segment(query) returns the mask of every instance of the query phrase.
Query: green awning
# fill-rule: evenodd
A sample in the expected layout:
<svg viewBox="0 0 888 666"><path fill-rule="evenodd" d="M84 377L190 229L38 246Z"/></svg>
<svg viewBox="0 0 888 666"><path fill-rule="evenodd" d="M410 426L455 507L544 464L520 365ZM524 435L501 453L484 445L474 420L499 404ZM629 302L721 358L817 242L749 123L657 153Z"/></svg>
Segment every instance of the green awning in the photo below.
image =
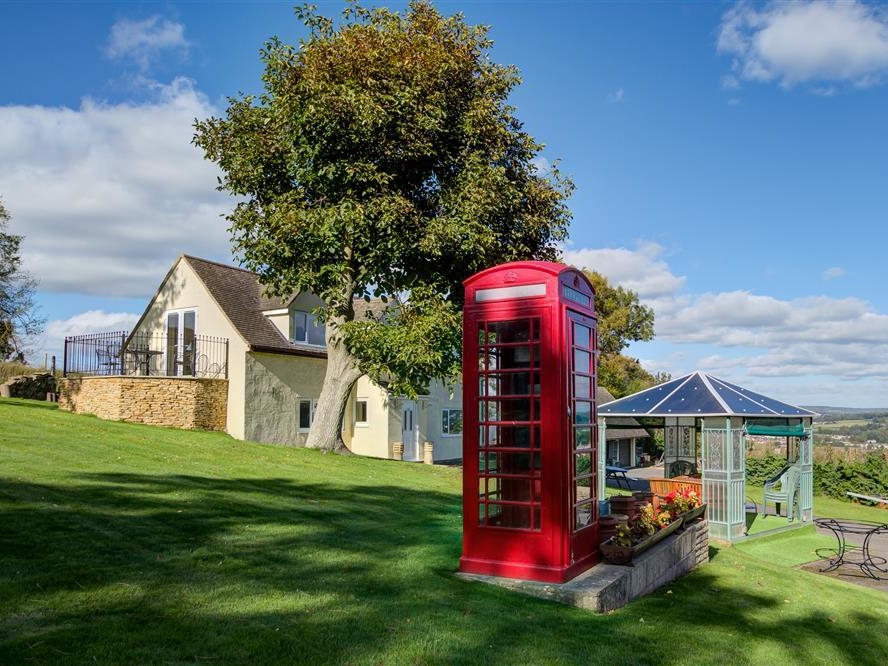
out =
<svg viewBox="0 0 888 666"><path fill-rule="evenodd" d="M803 424L789 425L766 425L748 424L746 428L747 433L751 435L782 436L780 437L806 437L805 429Z"/></svg>

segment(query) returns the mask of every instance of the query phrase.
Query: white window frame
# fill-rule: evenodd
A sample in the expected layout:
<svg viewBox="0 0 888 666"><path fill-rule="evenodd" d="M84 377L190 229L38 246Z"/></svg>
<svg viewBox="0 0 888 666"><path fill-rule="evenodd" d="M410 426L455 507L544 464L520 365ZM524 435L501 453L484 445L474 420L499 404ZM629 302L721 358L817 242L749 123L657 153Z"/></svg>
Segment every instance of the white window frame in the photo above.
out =
<svg viewBox="0 0 888 666"><path fill-rule="evenodd" d="M309 432L314 420L318 400L306 398L300 398L297 402L297 428L299 432L304 433ZM308 403L310 412L309 421L310 423L308 428L304 427L301 422L302 406L304 403Z"/></svg>
<svg viewBox="0 0 888 666"><path fill-rule="evenodd" d="M441 413L442 418L441 423L441 433L442 437L461 437L463 433L462 422L462 414L463 410L460 408L442 408ZM460 412L460 421L461 427L459 432L449 432L450 424L449 412ZM446 421L445 419L445 415L447 415ZM447 426L445 430L445 422Z"/></svg>
<svg viewBox="0 0 888 666"><path fill-rule="evenodd" d="M198 334L198 306L190 306L189 307L169 309L164 312L163 319L163 348L162 359L164 375L171 376L182 376L184 355L184 345L185 317L187 313L194 313L194 329L195 345ZM177 341L178 355L172 360L174 375L169 374L171 362L169 358L170 353L169 346L169 315L177 315ZM196 375L197 369L197 356L194 355L192 361L194 365L192 372Z"/></svg>
<svg viewBox="0 0 888 666"><path fill-rule="evenodd" d="M320 326L324 332L324 340L320 342L310 342L309 330L316 325L316 317L312 312L303 310L293 310L290 314L290 341L297 344L302 344L321 348L326 346L326 327L322 323ZM297 339L295 335L296 329L296 325L295 318L300 315L305 315L305 327L304 325L305 337L302 339Z"/></svg>
<svg viewBox="0 0 888 666"><path fill-rule="evenodd" d="M367 427L369 424L369 400L366 398L359 398L355 400L354 411L354 425L357 427ZM359 415L358 404L363 402L364 406L364 420L359 420Z"/></svg>

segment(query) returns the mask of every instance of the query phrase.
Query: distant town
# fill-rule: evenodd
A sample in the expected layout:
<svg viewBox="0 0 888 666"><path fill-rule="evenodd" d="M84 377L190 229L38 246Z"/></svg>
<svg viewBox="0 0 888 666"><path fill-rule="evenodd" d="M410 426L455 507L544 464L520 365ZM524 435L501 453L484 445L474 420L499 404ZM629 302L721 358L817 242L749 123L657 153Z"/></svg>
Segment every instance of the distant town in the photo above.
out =
<svg viewBox="0 0 888 666"><path fill-rule="evenodd" d="M857 449L868 451L888 449L888 409L860 409L813 406L807 408L820 414L814 421L814 432L815 446L825 446L841 448Z"/></svg>

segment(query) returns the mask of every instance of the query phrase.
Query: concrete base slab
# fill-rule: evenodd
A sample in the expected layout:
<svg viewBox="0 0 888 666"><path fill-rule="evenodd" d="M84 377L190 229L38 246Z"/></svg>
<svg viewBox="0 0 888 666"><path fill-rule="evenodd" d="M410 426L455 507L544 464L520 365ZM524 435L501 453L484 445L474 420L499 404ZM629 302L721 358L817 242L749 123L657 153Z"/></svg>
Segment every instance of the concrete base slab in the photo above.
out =
<svg viewBox="0 0 888 666"><path fill-rule="evenodd" d="M458 573L460 578L491 584L535 597L546 599L601 613L615 610L635 599L650 593L667 583L676 579L709 560L708 543L708 523L704 520L690 525L633 559L632 565L628 566L600 563L566 583L556 584L472 574Z"/></svg>

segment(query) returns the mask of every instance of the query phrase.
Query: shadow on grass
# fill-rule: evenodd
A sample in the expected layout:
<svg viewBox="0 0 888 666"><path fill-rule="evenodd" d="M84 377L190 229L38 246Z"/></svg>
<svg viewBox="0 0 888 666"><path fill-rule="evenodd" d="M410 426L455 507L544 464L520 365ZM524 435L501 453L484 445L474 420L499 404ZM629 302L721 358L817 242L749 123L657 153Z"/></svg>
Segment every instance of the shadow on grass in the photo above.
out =
<svg viewBox="0 0 888 666"><path fill-rule="evenodd" d="M404 487L301 482L290 478L219 479L193 475L87 474L64 484L34 484L11 478L0 481L0 662L110 661L131 663L214 660L225 663L560 663L669 664L688 660L688 646L697 645L702 660L748 661L750 642L780 646L803 663L822 662L824 645L840 655L855 654L855 664L879 663L885 648L886 615L862 609L838 618L817 612L778 621L771 619L784 602L772 593L736 585L729 588L705 568L621 612L600 616L454 578L461 545L460 507L453 494L415 491Z"/></svg>
<svg viewBox="0 0 888 666"><path fill-rule="evenodd" d="M58 404L53 402L37 400L33 400L20 398L0 398L0 404L12 405L18 407L24 407L42 410L58 410Z"/></svg>

